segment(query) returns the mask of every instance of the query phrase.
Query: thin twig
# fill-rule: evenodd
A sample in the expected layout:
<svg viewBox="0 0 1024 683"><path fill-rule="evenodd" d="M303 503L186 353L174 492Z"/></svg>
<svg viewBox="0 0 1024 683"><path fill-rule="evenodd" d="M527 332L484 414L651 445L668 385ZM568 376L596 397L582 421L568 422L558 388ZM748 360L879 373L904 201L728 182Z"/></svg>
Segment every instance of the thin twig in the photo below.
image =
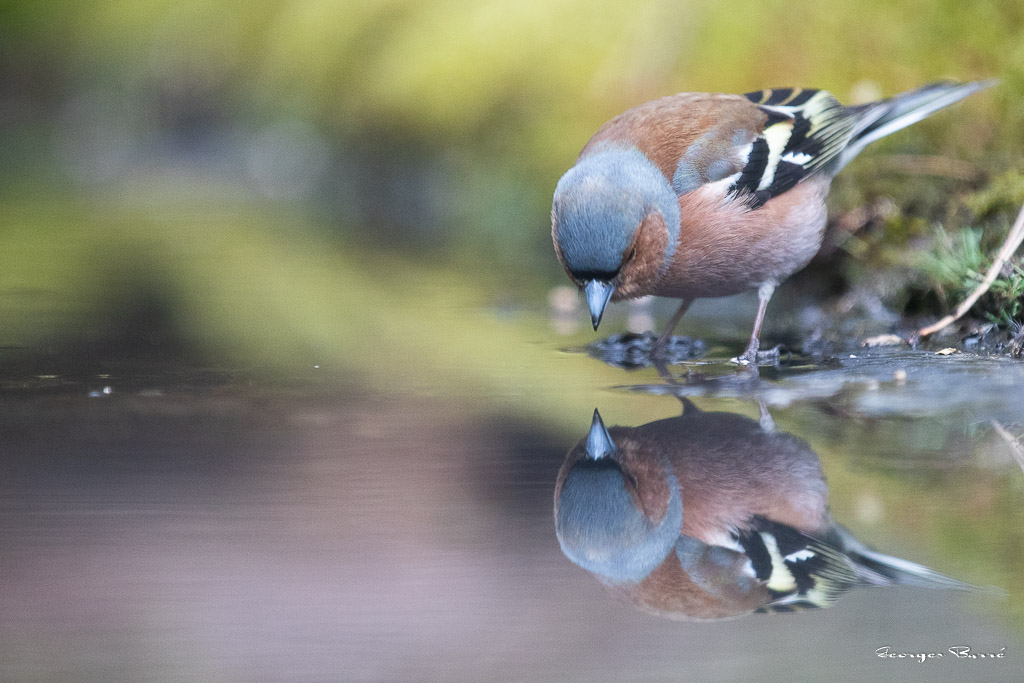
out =
<svg viewBox="0 0 1024 683"><path fill-rule="evenodd" d="M1024 445L1004 428L1000 423L993 419L990 423L994 429L1006 442L1009 445L1014 458L1023 471L1024 469Z"/></svg>
<svg viewBox="0 0 1024 683"><path fill-rule="evenodd" d="M1024 239L1024 204L1016 220L992 265L987 272L984 279L979 285L957 308L953 314L946 316L934 324L921 329L917 333L917 337L926 337L946 327L960 318L971 308L982 295L986 293L998 276L1004 266L1014 254Z"/></svg>

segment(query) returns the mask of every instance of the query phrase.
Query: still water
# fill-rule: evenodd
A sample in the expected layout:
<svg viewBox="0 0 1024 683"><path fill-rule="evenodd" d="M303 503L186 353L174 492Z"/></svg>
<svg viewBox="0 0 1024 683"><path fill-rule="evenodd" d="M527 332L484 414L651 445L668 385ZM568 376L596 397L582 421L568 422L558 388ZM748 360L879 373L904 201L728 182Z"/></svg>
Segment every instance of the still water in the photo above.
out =
<svg viewBox="0 0 1024 683"><path fill-rule="evenodd" d="M416 356L387 359L387 382L332 372L310 363L307 373L285 378L180 363L103 360L97 372L43 372L30 361L10 364L0 383L0 660L5 681L1020 680L1024 670L1024 474L993 422L1015 435L1024 427L1024 365L1000 358L852 347L788 360L758 377L737 371L726 360L742 346L743 331L705 337L709 354L674 368L668 382L653 369L614 369L572 347L592 335L558 336L543 315L494 311L501 325L528 329L526 360L498 349L491 357L491 381L471 384L458 360L418 373ZM910 587L869 588L848 585L829 598L827 608L748 614L763 596L726 596L704 577L702 607L671 593L638 588L636 578L664 566L693 578L713 561L730 562L690 540L688 561L676 544L682 518L683 532L715 534L701 530L747 510L821 535L829 523L881 553L996 591ZM641 524L615 521L616 506L635 512L646 491L597 485L579 518L596 528L603 549L574 553L565 528L556 533L555 487L562 487L574 456L587 443L595 408L618 449L628 437L650 460L632 484L653 487L645 511L663 524L655 542L645 536L637 559L621 541ZM677 478L682 501L658 502L652 471ZM557 382L533 376L531 357L561 370ZM949 648L1005 656L974 660L953 655ZM701 623L683 617L730 617Z"/></svg>

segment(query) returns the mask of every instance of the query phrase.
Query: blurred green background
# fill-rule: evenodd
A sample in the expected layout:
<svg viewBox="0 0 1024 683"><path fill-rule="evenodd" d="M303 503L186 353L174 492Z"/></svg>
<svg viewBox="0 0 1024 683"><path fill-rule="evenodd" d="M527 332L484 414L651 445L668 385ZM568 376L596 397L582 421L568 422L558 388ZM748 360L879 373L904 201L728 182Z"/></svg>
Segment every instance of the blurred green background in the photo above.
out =
<svg viewBox="0 0 1024 683"><path fill-rule="evenodd" d="M407 0L196 2L140 0L62 4L9 0L0 6L0 345L54 349L116 342L130 348L181 349L201 358L292 368L325 361L343 365L370 348L472 354L469 343L453 350L451 340L466 334L504 354L511 331L476 311L544 310L549 288L567 283L550 249L549 216L551 189L590 135L609 117L647 99L684 90L739 91L799 84L830 89L847 103L888 95L940 78L1000 78L1002 84L872 147L837 180L831 201L836 233L822 253L832 280L812 290L836 293L868 283L896 310L908 305L908 292L930 292L942 269L920 269L911 252L935 250L937 221L952 231L989 219L982 250L997 246L1024 191L1019 173L1024 147L1024 5L1015 0L969 3L950 0L815 2L496 0L429 2ZM438 303L458 312L454 319L430 333ZM967 200L988 190L987 203L972 214L961 209Z"/></svg>

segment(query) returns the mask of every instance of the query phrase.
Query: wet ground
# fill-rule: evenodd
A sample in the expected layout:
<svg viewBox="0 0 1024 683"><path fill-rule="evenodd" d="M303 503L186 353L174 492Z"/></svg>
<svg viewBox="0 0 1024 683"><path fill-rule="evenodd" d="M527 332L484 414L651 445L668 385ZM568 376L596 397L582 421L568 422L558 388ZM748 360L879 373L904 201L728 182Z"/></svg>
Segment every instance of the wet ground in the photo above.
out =
<svg viewBox="0 0 1024 683"><path fill-rule="evenodd" d="M21 350L0 379L0 654L4 679L13 681L656 680L1019 680L1024 667L1023 474L1011 439L1024 433L1024 363L1006 358L885 347L788 356L755 376L727 363L730 349L743 347L741 336L705 337L705 354L672 367L669 381L650 368L624 372L576 350L590 335L559 337L538 316L530 344L566 378L522 393L524 366L497 361L497 389L468 384L453 390L454 369L440 368L431 379L380 383L314 372L286 379L180 362L98 360L87 372L53 368ZM743 416L756 432L766 410L780 439L799 439L827 479L833 517L869 546L976 585L1001 587L1007 594L904 588L853 588L828 608L701 623L650 615L567 558L556 539L553 509L556 478L568 451L587 434L595 406L608 424L634 427L680 414L682 396L704 411ZM1003 658L956 658L948 649L959 645ZM940 653L924 662L876 655L882 647L896 654Z"/></svg>

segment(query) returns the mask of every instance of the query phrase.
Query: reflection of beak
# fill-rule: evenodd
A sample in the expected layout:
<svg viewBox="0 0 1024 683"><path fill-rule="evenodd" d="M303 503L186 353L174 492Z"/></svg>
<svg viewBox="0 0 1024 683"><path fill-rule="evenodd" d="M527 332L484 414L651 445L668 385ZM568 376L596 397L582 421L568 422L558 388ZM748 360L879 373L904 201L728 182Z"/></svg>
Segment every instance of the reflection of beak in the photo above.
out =
<svg viewBox="0 0 1024 683"><path fill-rule="evenodd" d="M595 409L591 427L587 439L585 451L589 458L596 460L613 455L616 449L615 445L601 418L597 409Z"/></svg>
<svg viewBox="0 0 1024 683"><path fill-rule="evenodd" d="M586 283L584 290L588 307L591 314L594 330L597 330L605 308L615 288L611 283L596 280L591 280Z"/></svg>

